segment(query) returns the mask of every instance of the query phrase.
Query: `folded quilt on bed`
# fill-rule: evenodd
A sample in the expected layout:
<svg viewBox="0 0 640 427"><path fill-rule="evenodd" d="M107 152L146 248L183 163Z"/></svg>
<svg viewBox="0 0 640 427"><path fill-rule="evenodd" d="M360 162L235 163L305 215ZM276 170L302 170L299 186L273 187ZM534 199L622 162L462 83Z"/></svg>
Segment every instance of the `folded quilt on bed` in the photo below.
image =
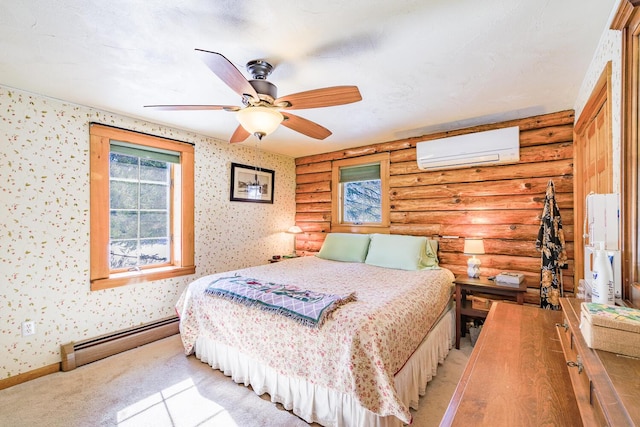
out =
<svg viewBox="0 0 640 427"><path fill-rule="evenodd" d="M291 318L305 325L313 327L320 327L330 313L342 305L356 299L355 291L344 295L327 294L315 291L302 289L294 285L273 283L256 279L238 276L222 277L215 280L207 287L206 294L218 296L248 305L275 312Z"/></svg>

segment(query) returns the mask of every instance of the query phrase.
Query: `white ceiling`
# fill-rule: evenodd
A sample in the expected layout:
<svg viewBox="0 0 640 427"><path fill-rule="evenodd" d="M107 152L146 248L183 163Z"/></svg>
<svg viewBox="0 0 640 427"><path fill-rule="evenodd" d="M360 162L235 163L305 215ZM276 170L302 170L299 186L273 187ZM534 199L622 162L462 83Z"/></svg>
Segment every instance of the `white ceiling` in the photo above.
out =
<svg viewBox="0 0 640 427"><path fill-rule="evenodd" d="M617 0L294 0L150 0L140 1L118 0L0 0L0 84L221 139L227 141L238 124L233 113L222 111L158 111L142 108L148 104L241 104L241 99L209 70L195 53L195 48L222 53L244 73L246 61L265 58L276 67L269 80L278 87L278 96L329 86L357 84L364 100L350 105L294 111L298 115L317 122L334 132L324 142L308 138L282 126L258 144L262 149L296 157L480 124L519 118L573 108L580 85ZM256 145L252 136L243 144Z"/></svg>

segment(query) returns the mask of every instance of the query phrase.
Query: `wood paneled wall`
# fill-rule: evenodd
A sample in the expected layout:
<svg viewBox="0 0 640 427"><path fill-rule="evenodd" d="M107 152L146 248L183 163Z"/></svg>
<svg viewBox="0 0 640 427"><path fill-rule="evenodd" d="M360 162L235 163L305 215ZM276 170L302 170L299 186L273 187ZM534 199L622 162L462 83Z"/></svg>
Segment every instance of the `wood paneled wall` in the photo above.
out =
<svg viewBox="0 0 640 427"><path fill-rule="evenodd" d="M331 163L335 160L385 152L390 152L390 233L426 236L440 240L439 254L440 264L458 274L466 274L467 256L462 253L464 237L483 237L486 254L480 256L482 276L493 275L506 270L524 272L529 289L525 298L528 303L539 304L540 254L535 247L548 181L553 180L556 191L556 199L562 218L569 260L568 268L563 271L565 293L573 293L574 285L573 159L573 133L574 111L568 110L551 114L423 136L300 158L296 158L296 223L304 232L296 237L296 249L300 256L317 252L331 228ZM419 142L457 135L501 128L510 126L520 126L520 161L516 164L466 168L428 172L418 170L415 146Z"/></svg>

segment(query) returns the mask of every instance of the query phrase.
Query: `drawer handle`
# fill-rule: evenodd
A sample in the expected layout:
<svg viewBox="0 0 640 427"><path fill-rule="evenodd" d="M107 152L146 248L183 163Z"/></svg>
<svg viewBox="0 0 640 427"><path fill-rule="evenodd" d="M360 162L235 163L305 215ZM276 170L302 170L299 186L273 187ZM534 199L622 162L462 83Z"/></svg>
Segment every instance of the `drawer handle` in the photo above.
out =
<svg viewBox="0 0 640 427"><path fill-rule="evenodd" d="M567 323L556 323L555 326L558 327L564 327L565 333L568 330L569 326Z"/></svg>
<svg viewBox="0 0 640 427"><path fill-rule="evenodd" d="M578 358L577 362L571 361L567 361L567 366L572 367L577 367L578 369L578 374L581 374L583 370L583 365L579 357Z"/></svg>

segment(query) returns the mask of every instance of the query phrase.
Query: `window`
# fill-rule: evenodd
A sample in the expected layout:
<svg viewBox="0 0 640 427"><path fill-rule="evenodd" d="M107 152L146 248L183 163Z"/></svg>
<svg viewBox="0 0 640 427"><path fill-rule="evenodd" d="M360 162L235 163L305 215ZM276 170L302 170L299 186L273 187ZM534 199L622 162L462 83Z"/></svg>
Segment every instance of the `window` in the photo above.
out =
<svg viewBox="0 0 640 427"><path fill-rule="evenodd" d="M192 145L166 139L95 124L90 125L91 146L91 210L90 214L91 266L91 289L95 290L195 273L193 229L194 205L194 150Z"/></svg>
<svg viewBox="0 0 640 427"><path fill-rule="evenodd" d="M171 232L170 222L172 207L171 198L172 164L179 163L180 157L178 153L162 153L140 149L118 141L110 141L110 174L109 178L110 194L110 236L109 263L111 271L139 269L141 266L170 264L171 258L170 244Z"/></svg>
<svg viewBox="0 0 640 427"><path fill-rule="evenodd" d="M334 161L332 165L332 231L359 232L387 232L389 225L389 191L388 186L389 164L389 153L383 153L363 157Z"/></svg>

